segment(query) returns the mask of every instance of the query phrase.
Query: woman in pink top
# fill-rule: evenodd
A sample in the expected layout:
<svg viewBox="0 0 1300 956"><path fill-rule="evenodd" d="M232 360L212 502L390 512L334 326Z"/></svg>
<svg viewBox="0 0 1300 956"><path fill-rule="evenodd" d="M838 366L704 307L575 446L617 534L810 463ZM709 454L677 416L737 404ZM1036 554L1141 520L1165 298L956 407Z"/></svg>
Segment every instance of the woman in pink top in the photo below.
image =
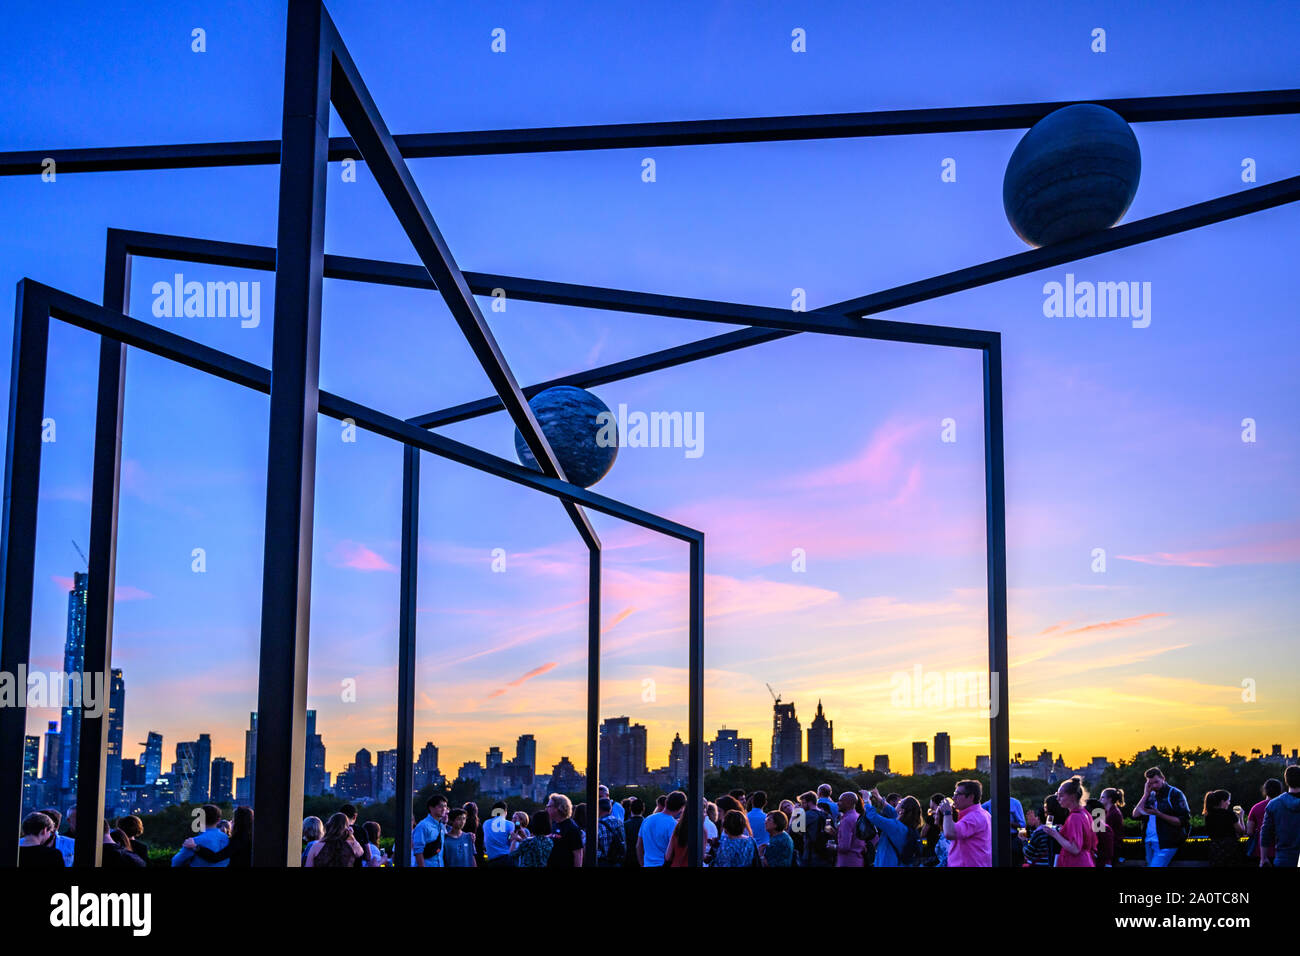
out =
<svg viewBox="0 0 1300 956"><path fill-rule="evenodd" d="M1066 819L1060 830L1052 829L1048 832L1061 848L1055 864L1059 867L1094 867L1097 839L1091 816L1083 806L1087 798L1081 777L1075 776L1061 784L1056 796L1066 814Z"/></svg>
<svg viewBox="0 0 1300 956"><path fill-rule="evenodd" d="M852 792L844 792L838 800L841 815L837 830L836 851L836 867L864 867L864 859L865 843L856 836L856 823L864 808L860 796Z"/></svg>

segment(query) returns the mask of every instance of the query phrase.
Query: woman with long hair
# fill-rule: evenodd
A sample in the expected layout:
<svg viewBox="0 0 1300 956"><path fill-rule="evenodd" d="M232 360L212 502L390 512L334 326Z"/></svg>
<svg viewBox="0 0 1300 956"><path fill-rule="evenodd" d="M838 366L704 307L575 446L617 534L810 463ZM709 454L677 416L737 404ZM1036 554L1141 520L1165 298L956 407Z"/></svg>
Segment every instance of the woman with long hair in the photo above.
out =
<svg viewBox="0 0 1300 956"><path fill-rule="evenodd" d="M302 831L303 846L301 860L301 865L305 867L308 854L314 846L324 835L324 823L317 816L309 816L304 819Z"/></svg>
<svg viewBox="0 0 1300 956"><path fill-rule="evenodd" d="M1103 863L1099 855L1098 865L1109 866L1118 866L1122 861L1124 822L1123 808L1125 804L1123 789L1111 787L1103 789L1099 796L1104 812L1104 820L1105 828L1112 833L1110 854L1107 862Z"/></svg>
<svg viewBox="0 0 1300 956"><path fill-rule="evenodd" d="M1239 807L1229 809L1231 795L1229 791L1220 789L1205 793L1203 804L1203 818L1208 841L1208 861L1210 866L1221 867L1241 865L1244 861L1240 839L1247 834L1243 808Z"/></svg>
<svg viewBox="0 0 1300 956"><path fill-rule="evenodd" d="M863 804L863 813L881 834L881 839L877 842L873 867L919 866L922 855L920 833L922 814L920 803L915 797L907 796L898 801L897 806L892 806L874 789L863 792L870 802Z"/></svg>
<svg viewBox="0 0 1300 956"><path fill-rule="evenodd" d="M946 867L949 847L949 842L943 831L942 821L937 809L944 803L946 798L943 794L937 793L931 796L925 814L925 823L922 833L923 844L929 857L933 857L935 866Z"/></svg>
<svg viewBox="0 0 1300 956"><path fill-rule="evenodd" d="M335 812L326 823L323 837L315 843L307 855L306 867L321 867L344 868L353 867L362 855L362 848L354 838L346 815L341 812Z"/></svg>
<svg viewBox="0 0 1300 956"><path fill-rule="evenodd" d="M550 836L552 830L550 817L546 810L542 809L533 813L530 818L526 831L514 848L509 853L515 861L515 866L523 868L544 868L548 866L550 856L554 843Z"/></svg>
<svg viewBox="0 0 1300 956"><path fill-rule="evenodd" d="M1082 778L1077 775L1063 782L1058 789L1056 796L1066 819L1059 829L1052 829L1047 832L1059 846L1056 865L1060 867L1096 867L1095 855L1097 848L1097 836L1092 824L1092 817L1084 807L1087 797Z"/></svg>
<svg viewBox="0 0 1300 956"><path fill-rule="evenodd" d="M473 801L468 801L463 806L466 816L463 828L464 832L473 834L475 849L475 866L486 866L486 855L483 828L480 824L478 804Z"/></svg>

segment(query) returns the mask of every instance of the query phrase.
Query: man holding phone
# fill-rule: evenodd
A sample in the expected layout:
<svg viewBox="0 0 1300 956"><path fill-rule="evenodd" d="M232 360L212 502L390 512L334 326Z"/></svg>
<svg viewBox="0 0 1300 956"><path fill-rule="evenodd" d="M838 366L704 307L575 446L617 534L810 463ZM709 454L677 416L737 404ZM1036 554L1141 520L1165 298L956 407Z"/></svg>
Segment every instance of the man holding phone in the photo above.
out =
<svg viewBox="0 0 1300 956"><path fill-rule="evenodd" d="M1161 768L1153 767L1145 772L1145 787L1142 797L1133 808L1133 818L1147 820L1144 843L1147 867L1168 867L1190 831L1190 811L1185 795L1166 781Z"/></svg>

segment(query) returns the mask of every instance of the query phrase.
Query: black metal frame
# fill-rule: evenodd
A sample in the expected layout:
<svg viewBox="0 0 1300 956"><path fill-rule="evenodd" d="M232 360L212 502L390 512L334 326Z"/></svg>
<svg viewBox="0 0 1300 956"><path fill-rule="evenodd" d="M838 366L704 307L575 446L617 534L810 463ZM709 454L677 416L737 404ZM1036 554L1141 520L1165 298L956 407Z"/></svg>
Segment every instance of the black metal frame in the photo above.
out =
<svg viewBox="0 0 1300 956"><path fill-rule="evenodd" d="M698 815L703 776L703 533L568 484L525 399L559 383L590 387L805 332L981 350L983 357L990 672L1001 676L989 733L996 864L1009 864L1007 662L1001 346L996 332L887 321L864 317L1300 199L1300 176L1261 186L1076 239L805 312L459 271L402 158L892 135L1027 127L1067 102L814 116L391 136L320 0L289 0L282 141L0 153L0 176L40 172L44 158L55 158L59 172L200 167L281 163L278 249L109 229L103 308L26 279L18 286L0 566L0 617L5 625L0 667L13 672L29 652L39 438L49 317L59 318L101 334L85 668L108 673L111 637L125 348L136 346L271 395L259 711L255 864L296 865L301 804L316 412L346 419L404 444L398 739L399 820L410 813L412 775L419 452L425 450L559 497L589 549L588 800L594 810L598 773L600 543L582 508L588 506L690 543L689 766L692 794L687 813ZM320 299L324 276L439 290L496 390L496 395L403 421L318 390ZM472 297L499 288L513 298L750 326L520 389ZM272 375L267 370L126 317L132 254L277 271ZM360 153L419 253L422 266L324 255L323 228L326 163ZM1133 122L1300 113L1300 89L1097 101ZM505 408L539 462L542 475L426 430ZM18 816L22 790L4 783L21 764L25 708L0 709L0 820ZM87 811L102 808L107 721L88 718L82 738L78 803ZM78 863L98 863L99 842L88 828L76 847ZM328 108L333 103L353 139L328 138ZM0 866L16 859L15 836L0 826ZM700 827L691 826L690 858L700 861ZM409 833L400 825L397 860L405 863ZM595 839L595 812L589 815L589 841Z"/></svg>

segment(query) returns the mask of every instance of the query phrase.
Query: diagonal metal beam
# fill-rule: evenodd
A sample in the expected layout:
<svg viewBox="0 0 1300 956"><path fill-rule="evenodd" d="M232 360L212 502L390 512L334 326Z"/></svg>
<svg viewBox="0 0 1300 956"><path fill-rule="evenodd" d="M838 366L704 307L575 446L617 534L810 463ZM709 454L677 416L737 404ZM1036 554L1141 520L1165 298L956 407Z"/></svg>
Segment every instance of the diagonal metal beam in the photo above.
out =
<svg viewBox="0 0 1300 956"><path fill-rule="evenodd" d="M407 159L442 157L850 138L1028 128L1055 109L1083 101L1110 107L1131 123L1292 114L1300 112L1300 89L1278 90L1061 101L926 109L885 110L847 113L454 132L405 134L392 137L399 153ZM0 176L40 175L47 159L54 159L58 173L268 165L280 162L280 142L275 140L95 148L29 150L0 152ZM340 137L329 141L329 159L334 161L359 155L355 141Z"/></svg>

